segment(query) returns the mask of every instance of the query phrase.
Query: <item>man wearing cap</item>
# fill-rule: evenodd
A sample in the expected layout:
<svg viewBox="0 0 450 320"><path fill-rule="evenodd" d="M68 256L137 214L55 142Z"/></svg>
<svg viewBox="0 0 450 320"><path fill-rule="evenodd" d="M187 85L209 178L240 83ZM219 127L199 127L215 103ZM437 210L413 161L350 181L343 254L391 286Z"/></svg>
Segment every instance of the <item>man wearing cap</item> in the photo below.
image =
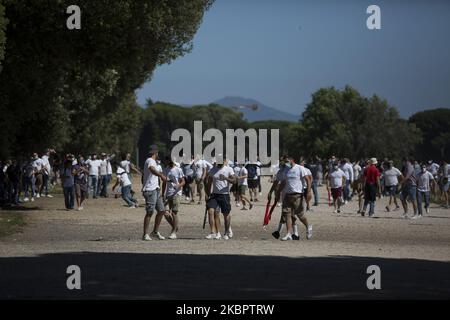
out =
<svg viewBox="0 0 450 320"><path fill-rule="evenodd" d="M363 210L361 211L361 215L364 216L368 205L369 205L369 217L372 217L374 215L376 196L381 196L380 173L376 166L378 162L376 158L370 158L370 164L364 171L364 190L365 196Z"/></svg>
<svg viewBox="0 0 450 320"><path fill-rule="evenodd" d="M165 209L159 186L159 177L163 182L167 181L166 177L157 169L158 149L156 145L151 145L150 156L146 161L144 167L144 172L142 192L146 203L146 215L144 219L144 231L143 240L148 241L152 240L149 234L149 227L151 218L155 210L157 211L154 227L152 234L154 236L161 240L165 239L158 231L162 219L165 214Z"/></svg>

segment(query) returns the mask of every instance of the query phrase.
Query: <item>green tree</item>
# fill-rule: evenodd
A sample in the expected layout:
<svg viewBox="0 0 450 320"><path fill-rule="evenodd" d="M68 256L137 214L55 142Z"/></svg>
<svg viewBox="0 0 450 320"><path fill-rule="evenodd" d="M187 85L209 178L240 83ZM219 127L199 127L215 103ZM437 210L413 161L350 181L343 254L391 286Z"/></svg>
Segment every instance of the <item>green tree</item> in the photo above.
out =
<svg viewBox="0 0 450 320"><path fill-rule="evenodd" d="M415 146L420 142L420 133L415 126L400 118L396 109L377 96L366 98L360 95L354 88L348 86L340 91L334 88L324 88L319 90L312 95L312 101L307 107L298 126L294 127L290 138L291 148L298 154L305 156L311 156L318 155L322 157L327 157L333 154L337 156L359 159L365 157L386 157L397 159L410 154L415 150Z"/></svg>
<svg viewBox="0 0 450 320"><path fill-rule="evenodd" d="M7 30L6 56L3 62L3 71L0 75L0 113L5 116L0 120L1 149L13 154L22 154L51 145L59 149L70 149L74 137L78 137L79 144L88 147L95 147L92 143L92 132L103 126L103 119L112 115L128 102L129 96L146 81L150 79L155 68L159 65L168 63L192 50L192 39L201 22L204 12L211 4L212 0L182 0L178 1L160 0L105 0L99 1L81 0L76 3L82 9L82 30L70 30L66 29L66 8L72 3L66 0L34 1L3 0L10 23ZM98 146L106 144L99 140Z"/></svg>
<svg viewBox="0 0 450 320"><path fill-rule="evenodd" d="M409 120L409 123L413 124L420 129L423 135L423 140L417 149L417 157L420 159L425 161L431 159L437 161L441 159L450 159L450 109L441 108L419 112L411 116Z"/></svg>
<svg viewBox="0 0 450 320"><path fill-rule="evenodd" d="M4 58L4 52L6 40L5 29L6 31L7 21L5 17L5 9L2 3L2 1L0 1L0 74L2 70L2 62Z"/></svg>

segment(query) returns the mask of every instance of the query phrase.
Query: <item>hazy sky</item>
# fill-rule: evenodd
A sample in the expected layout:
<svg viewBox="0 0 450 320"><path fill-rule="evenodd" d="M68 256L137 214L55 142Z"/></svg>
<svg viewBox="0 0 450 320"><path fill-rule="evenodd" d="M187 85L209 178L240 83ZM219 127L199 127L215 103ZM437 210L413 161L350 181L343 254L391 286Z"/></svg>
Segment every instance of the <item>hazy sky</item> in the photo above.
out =
<svg viewBox="0 0 450 320"><path fill-rule="evenodd" d="M226 96L235 95L255 99L270 106L298 115L303 111L313 92L321 87L332 86L342 88L348 83L365 95L378 94L398 108L402 116L408 116L417 111L429 108L450 107L450 1L444 0L413 1L407 0L372 1L360 0L309 1L289 0L217 0L206 14L203 22L194 40L194 51L169 65L161 66L155 71L152 81L148 83L137 93L141 104L148 98L180 104L193 104L208 103ZM368 15L365 9L372 4L380 5L382 29L373 31L367 29L366 22Z"/></svg>

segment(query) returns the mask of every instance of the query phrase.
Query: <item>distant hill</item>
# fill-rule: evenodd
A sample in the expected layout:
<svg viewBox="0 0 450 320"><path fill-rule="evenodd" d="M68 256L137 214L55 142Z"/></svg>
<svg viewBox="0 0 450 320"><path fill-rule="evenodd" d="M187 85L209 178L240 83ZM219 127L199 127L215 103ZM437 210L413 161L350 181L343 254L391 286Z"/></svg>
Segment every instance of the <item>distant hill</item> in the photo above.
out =
<svg viewBox="0 0 450 320"><path fill-rule="evenodd" d="M213 103L226 107L230 107L239 112L243 113L244 118L250 122L266 120L283 120L287 121L298 122L299 116L288 113L268 106L256 100L252 99L245 98L232 96L229 96L215 101Z"/></svg>

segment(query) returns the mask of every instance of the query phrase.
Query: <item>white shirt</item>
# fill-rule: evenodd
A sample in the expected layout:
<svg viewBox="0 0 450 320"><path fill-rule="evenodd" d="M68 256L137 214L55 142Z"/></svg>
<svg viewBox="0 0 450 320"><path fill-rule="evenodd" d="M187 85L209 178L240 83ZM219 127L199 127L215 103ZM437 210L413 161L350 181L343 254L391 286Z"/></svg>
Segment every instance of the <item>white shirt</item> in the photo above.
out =
<svg viewBox="0 0 450 320"><path fill-rule="evenodd" d="M106 160L100 160L100 175L103 176L107 175L108 163L108 161Z"/></svg>
<svg viewBox="0 0 450 320"><path fill-rule="evenodd" d="M175 186L179 184L181 179L185 176L184 175L182 169L176 166L172 168L165 168L163 172L165 173L163 174L167 177L166 190L166 197L171 197L175 195L182 195L182 188L180 187L176 188Z"/></svg>
<svg viewBox="0 0 450 320"><path fill-rule="evenodd" d="M154 175L150 170L149 168L152 167L156 170L157 170L158 165L154 159L152 158L148 158L145 163L144 168L144 180L143 187L142 191L151 191L155 190L159 188L159 181L158 176Z"/></svg>
<svg viewBox="0 0 450 320"><path fill-rule="evenodd" d="M202 159L198 160L194 163L195 178L197 179L199 179L203 176L203 172L204 168L206 170L208 166L206 163L206 161Z"/></svg>
<svg viewBox="0 0 450 320"><path fill-rule="evenodd" d="M286 168L285 170L281 170L280 179L281 182L286 181L286 184L283 191L285 194L298 193L303 193L303 188L302 179L307 173L304 167L296 164L291 168Z"/></svg>
<svg viewBox="0 0 450 320"><path fill-rule="evenodd" d="M333 169L329 176L330 178L330 187L334 189L339 188L341 188L343 185L343 177L347 177L346 176L344 171L340 169L336 170Z"/></svg>
<svg viewBox="0 0 450 320"><path fill-rule="evenodd" d="M354 171L352 165L350 163L346 163L341 166L341 170L345 173L346 179L350 181L351 182L353 182L354 178Z"/></svg>
<svg viewBox="0 0 450 320"><path fill-rule="evenodd" d="M43 163L42 159L38 158L37 159L33 161L33 167L38 173L43 167Z"/></svg>
<svg viewBox="0 0 450 320"><path fill-rule="evenodd" d="M218 167L213 167L207 175L212 176L213 180L213 193L216 194L228 194L229 192L230 187L231 183L230 183L226 180L220 180L220 175L222 175L226 177L224 178L229 178L233 176L234 176L234 170L231 168L227 166L223 166L223 167L219 169Z"/></svg>
<svg viewBox="0 0 450 320"><path fill-rule="evenodd" d="M302 178L302 184L304 189L307 188L307 182L305 177L307 176L311 176L312 179L312 172L307 168L303 166L301 166L304 170L305 171L305 175Z"/></svg>
<svg viewBox="0 0 450 320"><path fill-rule="evenodd" d="M101 160L98 159L94 160L89 159L84 163L88 166L89 170L89 175L94 176L98 176L99 174L99 169L101 161Z"/></svg>
<svg viewBox="0 0 450 320"><path fill-rule="evenodd" d="M238 173L239 178L240 177L247 176L248 173L246 168L244 167L242 167ZM239 179L239 185L247 186L248 184L247 178L243 178L245 179Z"/></svg>
<svg viewBox="0 0 450 320"><path fill-rule="evenodd" d="M108 161L107 168L107 173L108 175L112 175L112 167L110 161Z"/></svg>
<svg viewBox="0 0 450 320"><path fill-rule="evenodd" d="M49 156L45 155L44 154L41 158L43 165L43 169L44 169L46 174L49 175L50 175L51 172L51 168L49 160Z"/></svg>
<svg viewBox="0 0 450 320"><path fill-rule="evenodd" d="M119 168L118 172L117 170L117 177L119 181L121 186L124 187L128 186L132 184L130 180L129 179L128 175L122 168ZM121 169L123 170L120 170Z"/></svg>
<svg viewBox="0 0 450 320"><path fill-rule="evenodd" d="M389 187L398 185L398 177L402 175L400 171L397 168L393 167L392 168L387 170L383 173L385 182L385 185Z"/></svg>
<svg viewBox="0 0 450 320"><path fill-rule="evenodd" d="M120 167L122 167L124 169L126 173L130 173L130 163L132 163L128 160L124 160L120 162Z"/></svg>
<svg viewBox="0 0 450 320"><path fill-rule="evenodd" d="M430 190L430 181L433 181L434 179L433 175L428 171L424 172L426 173L420 172L417 176L417 187L418 191L425 192L429 192Z"/></svg>
<svg viewBox="0 0 450 320"><path fill-rule="evenodd" d="M362 169L360 165L359 164L355 164L353 168L354 174L354 180L358 180L360 176Z"/></svg>

